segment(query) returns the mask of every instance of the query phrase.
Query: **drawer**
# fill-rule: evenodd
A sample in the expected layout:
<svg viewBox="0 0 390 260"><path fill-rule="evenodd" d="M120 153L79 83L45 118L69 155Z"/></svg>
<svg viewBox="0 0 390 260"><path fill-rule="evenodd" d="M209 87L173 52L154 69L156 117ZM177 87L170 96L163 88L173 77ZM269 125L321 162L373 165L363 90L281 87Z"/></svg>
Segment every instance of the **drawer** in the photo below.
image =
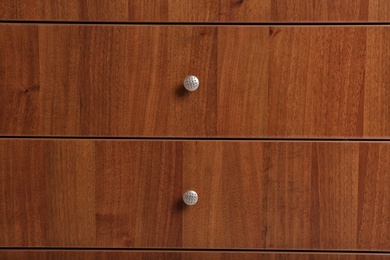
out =
<svg viewBox="0 0 390 260"><path fill-rule="evenodd" d="M341 1L333 0L318 0L314 1L300 0L223 0L216 1L200 0L162 0L156 1L130 0L99 1L87 0L15 0L13 1L0 1L0 20L46 20L69 21L105 21L170 22L279 22L351 22L380 21L385 22L390 20L390 3L386 0L345 0Z"/></svg>
<svg viewBox="0 0 390 260"><path fill-rule="evenodd" d="M111 136L134 137L227 137L252 138L390 138L390 75L388 71L390 64L390 26L332 26L328 27L282 26L180 26L48 25L1 24L0 59L0 136ZM183 87L183 81L189 74L199 77L200 85L196 91L190 92Z"/></svg>
<svg viewBox="0 0 390 260"><path fill-rule="evenodd" d="M85 251L79 250L0 250L0 258L4 260L9 259L40 259L70 259L79 260L112 259L128 259L135 260L139 259L146 260L153 260L157 259L162 260L173 260L177 259L200 260L206 259L215 260L254 260L266 259L305 260L378 260L390 259L390 254L373 254L371 255L363 253L303 253L263 252L230 252L180 251L124 251L126 250L119 251L89 250Z"/></svg>
<svg viewBox="0 0 390 260"><path fill-rule="evenodd" d="M390 143L360 142L316 142L206 141L157 141L106 140L4 139L0 141L0 237L0 247L81 247L114 248L207 248L316 250L390 250L390 239L388 233L390 226L390 195L389 191ZM189 189L196 191L200 200L193 206L187 206L182 201L182 194Z"/></svg>

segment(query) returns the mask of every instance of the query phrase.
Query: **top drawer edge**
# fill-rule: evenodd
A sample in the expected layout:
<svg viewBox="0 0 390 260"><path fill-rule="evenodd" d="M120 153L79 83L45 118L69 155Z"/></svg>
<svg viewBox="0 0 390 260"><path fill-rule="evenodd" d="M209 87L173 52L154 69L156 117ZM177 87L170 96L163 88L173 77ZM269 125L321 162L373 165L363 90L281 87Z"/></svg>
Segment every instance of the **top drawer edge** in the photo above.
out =
<svg viewBox="0 0 390 260"><path fill-rule="evenodd" d="M0 6L0 20L27 21L103 22L212 22L263 23L333 23L386 22L390 21L390 2L385 0L350 0L346 1L324 0L316 1L294 0L224 0L217 1L199 0L195 1L189 0L177 1L173 0L151 1L137 0L93 1L63 0L16 0L14 1L1 1Z"/></svg>

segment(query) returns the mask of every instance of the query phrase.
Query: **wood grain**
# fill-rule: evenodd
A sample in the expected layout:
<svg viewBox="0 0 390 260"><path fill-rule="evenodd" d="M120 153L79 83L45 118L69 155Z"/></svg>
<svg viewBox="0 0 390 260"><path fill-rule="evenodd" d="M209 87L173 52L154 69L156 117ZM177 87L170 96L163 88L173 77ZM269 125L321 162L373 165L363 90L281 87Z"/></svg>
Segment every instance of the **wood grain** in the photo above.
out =
<svg viewBox="0 0 390 260"><path fill-rule="evenodd" d="M119 251L114 250L110 251L98 250L90 250L86 251L78 250L23 250L0 250L0 258L5 260L10 259L37 259L41 260L52 259L69 259L80 260L89 259L93 260L98 259L134 259L151 260L160 259L158 260L184 259L195 260L200 259L223 260L242 260L268 259L305 260L314 260L316 259L323 260L381 260L390 258L390 254L376 254L372 255L365 253L348 253L292 253L274 252L270 253L264 252L223 252L187 251Z"/></svg>
<svg viewBox="0 0 390 260"><path fill-rule="evenodd" d="M351 26L329 27L199 26L30 25L2 24L0 28L3 37L0 41L0 113L0 135L62 136L189 137L220 137L379 138L390 138L390 92L388 87L390 76L388 72L390 51L387 43L390 39L390 28L382 26L355 27ZM185 91L182 84L184 78L191 74L199 77L201 84L197 91L190 93Z"/></svg>
<svg viewBox="0 0 390 260"><path fill-rule="evenodd" d="M0 246L5 247L106 247L121 248L167 247L172 248L217 248L355 250L389 250L390 203L388 170L390 166L390 143L326 142L270 142L250 141L246 142L196 141L139 141L2 139L0 143L0 209ZM188 189L193 189L199 193L199 202L193 207L183 206L182 195Z"/></svg>
<svg viewBox="0 0 390 260"><path fill-rule="evenodd" d="M2 25L0 31L11 38L0 42L2 58L0 67L3 75L0 79L0 93L2 97L0 104L1 134L10 135L61 135L138 136L215 135L215 125L203 122L215 122L216 76L216 27L143 26L44 26ZM198 75L204 87L195 93L186 93L182 85L185 77L192 74ZM39 32L39 44L36 38L30 37L30 27ZM24 47L32 40L35 47ZM37 106L28 106L30 102Z"/></svg>
<svg viewBox="0 0 390 260"><path fill-rule="evenodd" d="M331 143L303 143L219 142L189 142L184 148L184 168L183 189L193 189L199 192L199 204L183 211L183 235L183 243L183 247L202 248L206 242L207 247L217 248L330 249L386 249L389 242L388 229L390 225L387 220L390 215L390 201L385 190L388 183L387 170L389 166L390 150L387 144Z"/></svg>
<svg viewBox="0 0 390 260"><path fill-rule="evenodd" d="M109 2L98 0L87 0L83 1L73 0L30 0L26 1L18 0L0 2L0 20L44 20L67 21L127 21L158 22L191 22L242 21L269 20L270 12L270 4L271 0L262 0L261 2L254 0L239 1L235 0L220 0L216 1L200 0L195 1L189 0L162 0L158 1L148 0L117 0Z"/></svg>
<svg viewBox="0 0 390 260"><path fill-rule="evenodd" d="M0 62L0 91L1 95L0 110L0 116L2 125L7 127L1 130L2 135L7 132L16 134L21 133L29 134L30 133L39 132L39 124L36 122L40 120L40 87L39 50L38 27L34 26L30 26L26 27L22 26L1 26L1 35L7 35L8 41L3 38L0 41L0 55L2 58Z"/></svg>
<svg viewBox="0 0 390 260"><path fill-rule="evenodd" d="M218 71L217 119L217 136L258 136L268 132L266 121L268 114L267 102L269 89L268 84L269 51L268 46L268 27L231 27L218 27Z"/></svg>
<svg viewBox="0 0 390 260"><path fill-rule="evenodd" d="M366 109L364 111L364 118L370 118L365 125L364 131L365 133L370 132L372 136L382 136L385 132L386 136L390 136L390 132L385 128L390 129L390 91L389 87L390 81L390 73L389 69L380 69L385 67L390 68L390 45L384 43L390 41L390 31L383 28L376 30L372 30L372 28L367 28L367 38L370 39L367 43L367 56L365 69L366 86L369 84L373 87L365 87L364 92L364 101L366 105ZM381 119L388 118L385 120Z"/></svg>
<svg viewBox="0 0 390 260"><path fill-rule="evenodd" d="M95 174L96 188L96 228L97 246L106 247L182 247L182 241L181 199L182 193L182 152L181 143L169 142L136 142L97 142L95 158L99 172Z"/></svg>
<svg viewBox="0 0 390 260"><path fill-rule="evenodd" d="M46 229L47 201L48 195L46 192L46 171L45 156L46 154L44 142L37 142L23 141L15 142L2 140L0 146L0 160L1 164L0 169L0 208L2 209L0 215L0 245L5 246L9 245L20 246L34 245L35 246L42 246L46 244ZM61 205L64 209L67 205Z"/></svg>
<svg viewBox="0 0 390 260"><path fill-rule="evenodd" d="M386 0L319 0L315 1L297 0L223 0L215 1L199 0L195 1L189 0L162 0L158 1L130 0L117 0L113 1L89 0L82 1L74 0L14 0L10 1L1 1L0 6L0 20L44 20L67 21L135 21L170 22L359 22L367 21L374 22L380 21L384 22L390 20L390 3Z"/></svg>
<svg viewBox="0 0 390 260"><path fill-rule="evenodd" d="M389 8L389 2L385 0L376 0L372 1L360 0L319 0L315 1L295 0L271 0L271 17L273 21L285 21L292 22L296 21L311 22L325 22L329 21L338 22L344 22L359 21L363 22L368 21L380 21L381 19L388 20L389 18L389 10L385 11Z"/></svg>
<svg viewBox="0 0 390 260"><path fill-rule="evenodd" d="M181 196L181 166L175 160L176 143L163 142L110 142L110 146L105 142L81 141L4 140L0 141L0 175L1 193L0 204L2 208L0 222L0 246L66 246L81 247L85 246L122 247L181 247L181 212L177 207L177 203Z"/></svg>
<svg viewBox="0 0 390 260"><path fill-rule="evenodd" d="M272 38L270 46L270 107L270 132L277 136L290 136L300 132L305 136L363 136L364 120L370 120L363 117L364 105L366 44L366 27L296 27L288 30L284 28L272 27L270 33ZM314 122L310 126L305 122Z"/></svg>
<svg viewBox="0 0 390 260"><path fill-rule="evenodd" d="M97 206L95 197L96 185L96 167L100 166L95 163L95 145L89 142L60 142L62 141L45 143L38 141L29 146L33 147L37 144L42 147L42 151L35 151L41 156L45 157L44 163L45 167L44 172L45 178L42 180L35 178L34 174L30 175L31 170L19 174L26 179L38 185L44 181L45 186L42 190L46 193L45 210L46 211L45 218L45 237L46 245L83 246L85 245L96 244L96 224L95 215ZM8 141L13 145L18 145L25 147L24 142L18 142ZM35 157L28 154L23 155L27 157ZM17 192L14 199L18 198L19 194ZM38 168L32 168L32 171L41 169ZM20 157L17 154L15 158Z"/></svg>
<svg viewBox="0 0 390 260"><path fill-rule="evenodd" d="M389 40L389 31L382 27L272 27L270 31L271 37L270 41L269 112L269 136L328 137L332 136L347 137L390 137L388 122L390 108L389 103L389 92L387 86L390 79L390 75L385 67L388 67L389 48L383 42Z"/></svg>

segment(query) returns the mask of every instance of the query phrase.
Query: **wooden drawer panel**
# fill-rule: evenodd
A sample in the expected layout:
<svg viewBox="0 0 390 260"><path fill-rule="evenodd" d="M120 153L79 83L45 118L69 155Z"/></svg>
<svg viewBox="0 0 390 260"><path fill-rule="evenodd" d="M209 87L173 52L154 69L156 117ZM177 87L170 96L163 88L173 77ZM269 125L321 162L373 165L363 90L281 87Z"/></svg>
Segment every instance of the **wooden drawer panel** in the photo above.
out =
<svg viewBox="0 0 390 260"><path fill-rule="evenodd" d="M98 1L94 0L13 0L13 1L0 1L0 19L23 20L49 20L72 21L141 21L164 22L249 22L297 22L316 21L320 22L359 21L390 21L390 3L386 0L318 0L314 1L300 0L227 0L212 1L204 0L161 0L157 1L133 0Z"/></svg>
<svg viewBox="0 0 390 260"><path fill-rule="evenodd" d="M216 252L194 251L108 251L90 250L86 251L78 250L19 250L0 250L0 258L4 260L9 259L11 260L16 259L38 259L40 260L51 259L55 260L60 259L86 260L105 259L110 259L153 260L157 259L162 260L173 260L177 259L200 260L206 259L215 260L246 260L269 259L302 260L381 260L390 259L390 254L377 254L373 255L362 253L358 253L354 254L350 253L292 253L274 252L270 253L262 252Z"/></svg>
<svg viewBox="0 0 390 260"><path fill-rule="evenodd" d="M355 250L390 250L390 239L388 233L390 226L390 178L388 172L390 168L390 143L274 142L160 141L56 140L3 139L0 143L0 237L0 246L7 247L35 246L120 247L217 248ZM188 189L193 189L199 193L199 202L193 207L183 206L181 194Z"/></svg>
<svg viewBox="0 0 390 260"><path fill-rule="evenodd" d="M337 137L390 138L390 74L387 70L390 66L390 27L327 27L205 26L125 26L69 25L27 25L1 24L0 31L3 36L0 40L0 122L0 135L64 136L135 136L210 137ZM191 93L185 91L182 85L185 77L192 74L197 76L201 81L199 89Z"/></svg>

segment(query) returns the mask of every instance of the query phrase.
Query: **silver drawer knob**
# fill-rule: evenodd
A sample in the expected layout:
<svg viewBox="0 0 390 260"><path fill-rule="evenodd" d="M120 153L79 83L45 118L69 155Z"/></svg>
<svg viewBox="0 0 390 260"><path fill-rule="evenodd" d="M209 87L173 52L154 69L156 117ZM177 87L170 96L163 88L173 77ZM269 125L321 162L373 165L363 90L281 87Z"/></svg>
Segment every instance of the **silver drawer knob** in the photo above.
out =
<svg viewBox="0 0 390 260"><path fill-rule="evenodd" d="M199 81L197 77L193 76L188 76L184 81L184 87L189 91L195 91L199 86Z"/></svg>
<svg viewBox="0 0 390 260"><path fill-rule="evenodd" d="M198 199L198 195L195 191L191 190L189 190L184 193L183 198L184 203L190 206L195 205L197 203Z"/></svg>

